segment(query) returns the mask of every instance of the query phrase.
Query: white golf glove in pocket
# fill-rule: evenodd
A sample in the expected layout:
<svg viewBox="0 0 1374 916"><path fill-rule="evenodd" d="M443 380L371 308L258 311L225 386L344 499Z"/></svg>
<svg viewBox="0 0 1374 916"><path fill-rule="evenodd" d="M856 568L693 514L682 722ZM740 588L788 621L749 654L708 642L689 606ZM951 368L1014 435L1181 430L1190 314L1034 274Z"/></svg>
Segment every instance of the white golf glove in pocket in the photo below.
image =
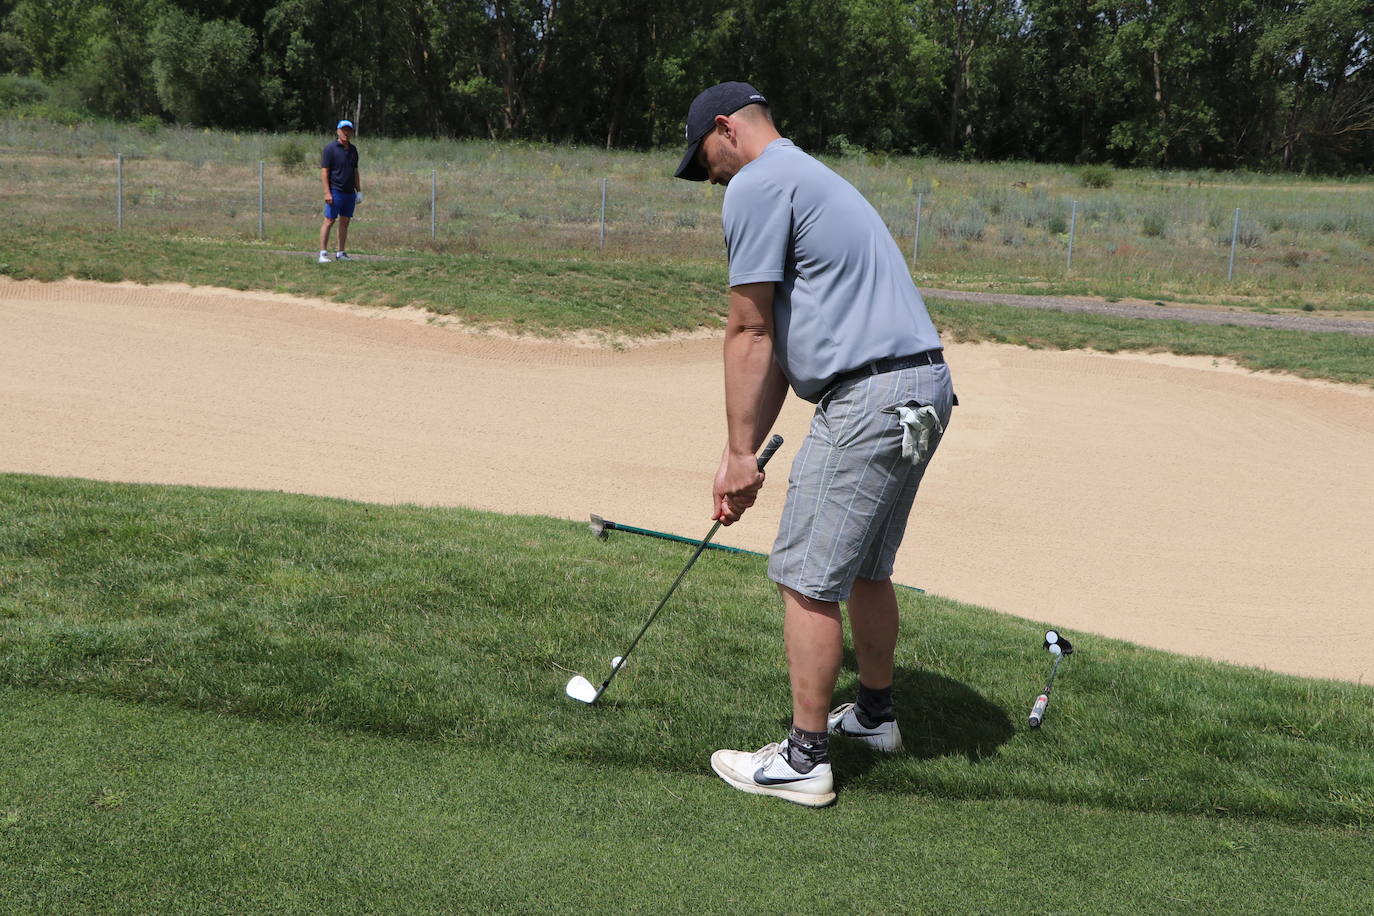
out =
<svg viewBox="0 0 1374 916"><path fill-rule="evenodd" d="M885 408L883 412L896 414L903 431L902 457L918 467L927 460L933 449L943 435L944 427L934 407L913 400L901 405Z"/></svg>

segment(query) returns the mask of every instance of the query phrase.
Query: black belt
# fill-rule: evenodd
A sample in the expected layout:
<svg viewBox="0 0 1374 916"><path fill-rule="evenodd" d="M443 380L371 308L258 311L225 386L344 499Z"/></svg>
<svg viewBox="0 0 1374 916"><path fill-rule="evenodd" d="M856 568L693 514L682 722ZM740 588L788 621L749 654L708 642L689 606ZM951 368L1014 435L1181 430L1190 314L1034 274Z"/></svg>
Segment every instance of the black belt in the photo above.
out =
<svg viewBox="0 0 1374 916"><path fill-rule="evenodd" d="M914 367L946 363L942 349L932 349L908 356L880 359L859 368L838 374L827 388L827 392L840 384L868 376L882 374Z"/></svg>

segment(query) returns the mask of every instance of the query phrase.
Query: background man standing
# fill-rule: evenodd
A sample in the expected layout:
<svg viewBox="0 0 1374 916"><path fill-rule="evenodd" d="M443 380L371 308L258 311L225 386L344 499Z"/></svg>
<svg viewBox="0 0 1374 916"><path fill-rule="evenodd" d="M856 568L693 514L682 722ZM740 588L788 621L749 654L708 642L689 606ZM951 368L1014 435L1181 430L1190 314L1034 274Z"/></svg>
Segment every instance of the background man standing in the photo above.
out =
<svg viewBox="0 0 1374 916"><path fill-rule="evenodd" d="M755 752L717 750L711 766L727 783L748 793L772 795L815 808L835 800L827 735L849 736L885 752L901 748L891 695L899 610L890 576L917 488L956 403L940 339L895 243L878 213L849 183L779 135L764 97L746 83L720 83L696 97L687 115L687 149L675 176L727 185L722 212L729 263L730 300L724 354L728 442L713 485L713 517L731 525L752 504L764 479L753 458L777 418L788 388L817 405L809 433L794 461L779 532L768 564L768 576L779 585L784 605L784 636L793 707L789 737ZM841 601L846 603L859 670L858 700L828 712L842 659Z"/></svg>
<svg viewBox="0 0 1374 916"><path fill-rule="evenodd" d="M345 119L336 124L336 139L323 149L320 163L325 205L323 222L320 233L320 248L318 262L322 264L329 263L328 248L330 232L337 218L339 222L338 243L335 259L341 261L352 260L346 253L348 229L361 189L358 167L359 154L357 149L351 142L354 132L353 122Z"/></svg>

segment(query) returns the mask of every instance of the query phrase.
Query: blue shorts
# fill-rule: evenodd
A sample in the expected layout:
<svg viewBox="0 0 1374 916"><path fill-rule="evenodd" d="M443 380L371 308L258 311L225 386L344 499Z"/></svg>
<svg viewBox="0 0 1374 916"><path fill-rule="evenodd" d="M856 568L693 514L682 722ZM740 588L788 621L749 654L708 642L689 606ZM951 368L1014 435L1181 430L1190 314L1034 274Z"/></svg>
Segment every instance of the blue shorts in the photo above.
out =
<svg viewBox="0 0 1374 916"><path fill-rule="evenodd" d="M356 203L356 194L332 191L333 203L326 203L324 207L324 215L326 219L335 219L341 216L352 219Z"/></svg>
<svg viewBox="0 0 1374 916"><path fill-rule="evenodd" d="M935 436L927 453L915 460L903 457L903 431L894 409L912 403L934 408L943 426L950 422L954 398L948 365L941 363L864 377L837 385L818 403L809 432L793 462L779 533L768 562L770 579L809 597L825 601L846 601L856 578L880 581L890 577L916 493L939 438Z"/></svg>

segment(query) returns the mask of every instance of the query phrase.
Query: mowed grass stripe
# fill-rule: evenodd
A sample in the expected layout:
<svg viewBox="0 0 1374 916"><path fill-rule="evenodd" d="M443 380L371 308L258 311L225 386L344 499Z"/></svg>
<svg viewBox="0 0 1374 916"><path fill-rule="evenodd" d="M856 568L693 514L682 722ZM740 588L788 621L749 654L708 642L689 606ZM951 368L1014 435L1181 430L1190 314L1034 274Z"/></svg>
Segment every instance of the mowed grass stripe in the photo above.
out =
<svg viewBox="0 0 1374 916"><path fill-rule="evenodd" d="M890 795L847 790L835 808L818 812L733 792L706 771L703 760L692 773L551 760L537 753L443 742L417 742L293 723L274 723L30 690L2 689L7 740L0 745L0 855L5 911L11 914L133 912L220 913L478 913L503 912L668 913L762 912L782 908L803 889L810 907L839 912L1364 913L1370 895L1368 833L1268 821L1138 813L1023 800L959 801L925 793Z"/></svg>
<svg viewBox="0 0 1374 916"><path fill-rule="evenodd" d="M1194 324L1181 321L1084 314L1071 315L981 303L941 301L937 298L926 303L941 332L953 340L990 341L1043 349L1089 349L1107 352L1146 351L1228 358L1249 369L1281 371L1301 376L1357 384L1374 384L1374 336L1223 325Z"/></svg>
<svg viewBox="0 0 1374 916"><path fill-rule="evenodd" d="M700 262L605 259L598 257L407 252L404 258L318 266L311 257L283 255L274 245L93 231L22 230L0 226L0 273L19 279L56 280L69 277L109 282L175 283L277 292L377 307L414 306L480 326L550 337L584 330L614 340L720 328L725 317L727 281L724 258ZM935 322L951 340L986 340L1053 349L1142 350L1229 358L1253 370L1273 370L1355 384L1374 384L1374 337L1126 318L1023 309L999 305L938 301L928 303Z"/></svg>
<svg viewBox="0 0 1374 916"><path fill-rule="evenodd" d="M753 747L779 737L786 722L786 679L776 595L757 556L712 554L701 559L599 709L572 703L561 692L572 669L599 679L685 561L682 546L630 536L599 542L579 523L451 509L376 506L284 494L133 485L0 475L0 684L185 707L267 721L374 733L604 768L695 776L715 746ZM1125 811L1240 816L1367 831L1374 818L1374 691L1365 685L1301 679L1171 655L1085 634L1073 634L1079 652L1061 668L1051 719L1039 733L1026 729L1024 716L1048 669L1040 644L1044 625L905 591L897 684L909 753L881 759L840 744L835 754L844 797L1034 800ZM851 658L836 699L847 699L854 688Z"/></svg>
<svg viewBox="0 0 1374 916"><path fill-rule="evenodd" d="M533 334L553 335L587 330L635 338L722 325L727 281L724 262L702 265L543 255L461 254L405 251L402 256L319 265L313 257L282 252L276 244L100 232L22 231L0 228L0 275L49 282L71 277L105 282L170 283L269 291L378 307L414 306L471 323Z"/></svg>

